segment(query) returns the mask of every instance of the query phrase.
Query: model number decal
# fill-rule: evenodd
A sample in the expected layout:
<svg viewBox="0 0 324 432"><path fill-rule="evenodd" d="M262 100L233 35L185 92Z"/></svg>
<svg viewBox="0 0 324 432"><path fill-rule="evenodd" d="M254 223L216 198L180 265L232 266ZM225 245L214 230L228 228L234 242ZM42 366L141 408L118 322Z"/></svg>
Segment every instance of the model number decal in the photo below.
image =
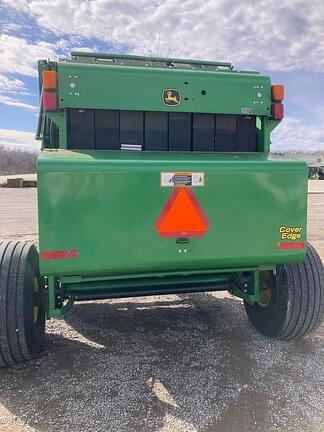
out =
<svg viewBox="0 0 324 432"><path fill-rule="evenodd" d="M281 239L284 240L292 240L294 241L300 239L302 235L302 230L303 232L304 228L300 226L286 226L282 225L284 226L280 226L279 230Z"/></svg>
<svg viewBox="0 0 324 432"><path fill-rule="evenodd" d="M205 177L203 172L161 172L161 187L170 187L185 186L189 187L194 186L204 186Z"/></svg>

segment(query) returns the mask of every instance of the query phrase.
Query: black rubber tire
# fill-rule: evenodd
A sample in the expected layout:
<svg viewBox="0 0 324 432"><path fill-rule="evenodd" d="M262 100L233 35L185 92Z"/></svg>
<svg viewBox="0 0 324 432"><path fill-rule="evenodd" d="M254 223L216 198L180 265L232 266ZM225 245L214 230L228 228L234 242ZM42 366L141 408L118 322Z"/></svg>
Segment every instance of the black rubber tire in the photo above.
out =
<svg viewBox="0 0 324 432"><path fill-rule="evenodd" d="M315 330L322 323L324 312L324 270L322 262L315 249L308 242L306 256L304 262L296 264L278 265L276 271L276 275L272 275L272 293L270 301L267 306L254 305L244 302L245 308L249 319L255 328L264 335L270 337L288 341L299 339Z"/></svg>
<svg viewBox="0 0 324 432"><path fill-rule="evenodd" d="M39 272L39 261L38 252L35 246L32 242L9 241L0 241L0 367L12 366L18 363L26 361L36 357L40 350L43 340L45 332L45 313L43 301L39 300L39 310L37 318L35 323L33 313L33 308L34 298L33 289L35 278L37 278L41 294L37 297L42 297L43 289Z"/></svg>

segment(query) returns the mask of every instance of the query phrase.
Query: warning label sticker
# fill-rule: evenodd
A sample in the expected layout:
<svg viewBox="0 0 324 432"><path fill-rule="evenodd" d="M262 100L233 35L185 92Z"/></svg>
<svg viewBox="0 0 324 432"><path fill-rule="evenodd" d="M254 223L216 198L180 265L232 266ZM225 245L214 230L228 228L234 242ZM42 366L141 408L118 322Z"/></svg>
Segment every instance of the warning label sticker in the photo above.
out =
<svg viewBox="0 0 324 432"><path fill-rule="evenodd" d="M203 172L161 172L161 186L165 187L190 186L188 187L195 186L204 186L205 179Z"/></svg>

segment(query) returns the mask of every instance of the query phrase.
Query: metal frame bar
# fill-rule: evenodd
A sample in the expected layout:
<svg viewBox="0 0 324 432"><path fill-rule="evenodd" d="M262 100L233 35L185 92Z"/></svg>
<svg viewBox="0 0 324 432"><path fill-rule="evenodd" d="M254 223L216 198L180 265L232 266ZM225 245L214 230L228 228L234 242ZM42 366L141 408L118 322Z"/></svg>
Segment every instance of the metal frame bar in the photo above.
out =
<svg viewBox="0 0 324 432"><path fill-rule="evenodd" d="M226 291L226 290L252 304L259 301L260 290L259 285L259 269L239 269L216 273L185 275L177 275L154 277L123 278L95 277L80 278L72 277L64 277L60 279L54 276L49 276L45 287L47 295L47 318L57 317L63 315L70 310L73 305L74 300L91 300L115 298L184 293L191 293L209 291Z"/></svg>
<svg viewBox="0 0 324 432"><path fill-rule="evenodd" d="M123 60L135 60L152 63L153 62L160 62L168 64L189 64L195 66L218 66L227 68L231 70L233 69L232 63L226 62L220 62L201 60L184 59L180 59L161 57L149 57L136 55L132 55L114 54L104 53L72 51L71 54L72 59L75 60L79 58L88 58L101 59L116 60L114 59Z"/></svg>

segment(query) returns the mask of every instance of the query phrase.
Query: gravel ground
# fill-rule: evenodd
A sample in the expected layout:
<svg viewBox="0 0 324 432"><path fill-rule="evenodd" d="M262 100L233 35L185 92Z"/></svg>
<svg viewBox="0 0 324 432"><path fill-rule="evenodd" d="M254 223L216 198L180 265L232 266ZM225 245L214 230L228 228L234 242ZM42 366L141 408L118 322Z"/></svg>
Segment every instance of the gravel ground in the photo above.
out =
<svg viewBox="0 0 324 432"><path fill-rule="evenodd" d="M0 238L2 239L37 240L38 236L37 217L37 188L4 188L0 187Z"/></svg>
<svg viewBox="0 0 324 432"><path fill-rule="evenodd" d="M241 301L227 294L206 294L161 296L114 300L76 304L74 309L63 319L50 320L47 324L47 340L41 358L10 370L0 369L0 432L75 432L100 431L227 432L324 432L324 326L311 336L299 342L287 343L269 340L256 333L248 323ZM16 190L0 189L0 237L36 239L35 189ZM323 196L315 194L310 196L311 203L309 217L314 221L310 227L310 237L319 232L316 240L323 251L322 231L317 229L322 223L318 216L323 214L324 202Z"/></svg>

